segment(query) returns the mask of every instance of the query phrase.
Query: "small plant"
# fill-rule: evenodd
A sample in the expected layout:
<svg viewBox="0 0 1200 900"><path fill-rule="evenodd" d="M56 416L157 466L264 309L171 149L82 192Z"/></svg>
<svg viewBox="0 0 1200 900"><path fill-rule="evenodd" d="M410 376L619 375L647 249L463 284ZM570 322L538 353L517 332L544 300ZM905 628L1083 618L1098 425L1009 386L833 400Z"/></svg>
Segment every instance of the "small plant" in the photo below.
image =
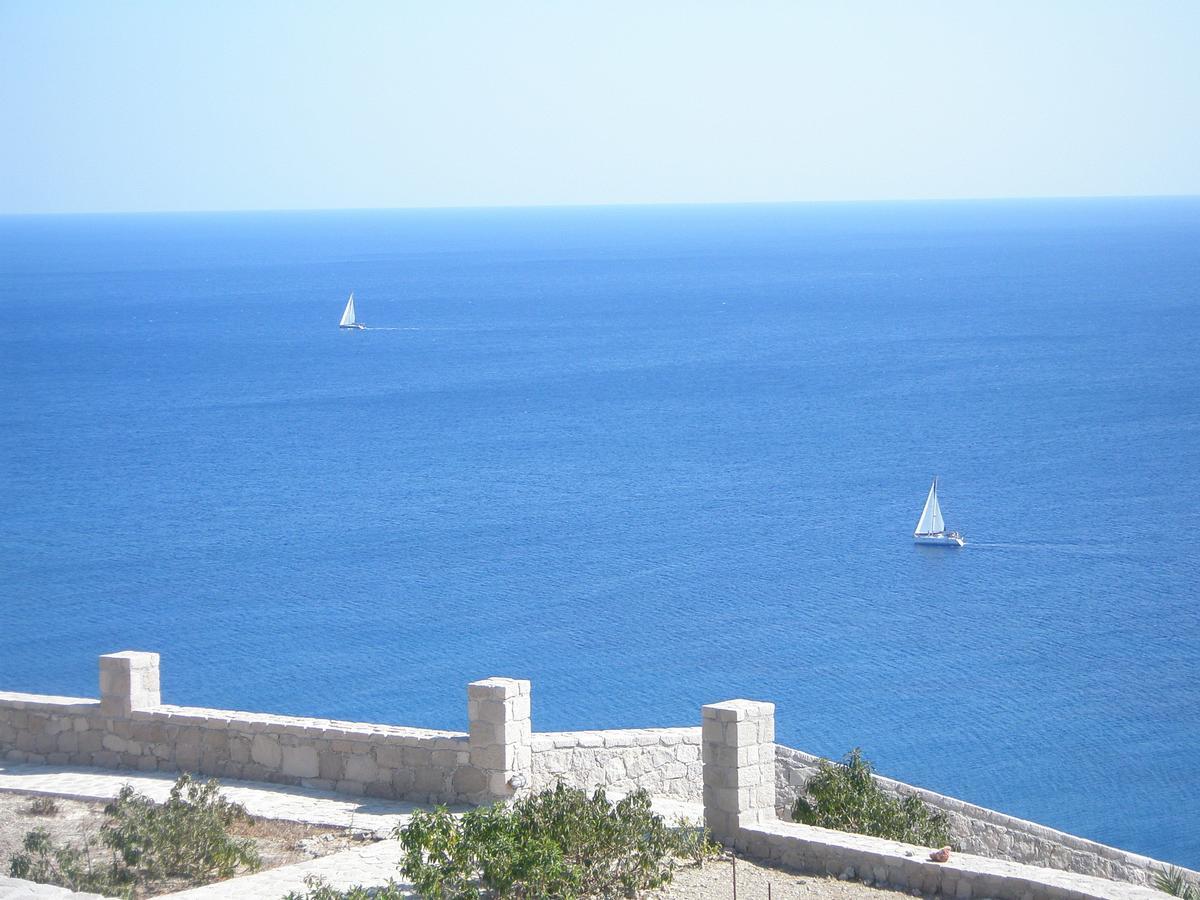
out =
<svg viewBox="0 0 1200 900"><path fill-rule="evenodd" d="M475 900L482 897L543 897L636 896L639 891L660 887L671 880L676 857L704 858L716 851L707 835L694 829L672 833L661 817L651 813L649 794L640 790L613 804L600 789L589 797L584 791L559 784L555 789L504 804L470 811L457 819L444 808L415 812L408 824L394 830L405 851L400 869L423 897L439 900Z"/></svg>
<svg viewBox="0 0 1200 900"><path fill-rule="evenodd" d="M101 828L99 842L87 837L81 847L57 847L46 830L38 828L26 834L22 852L13 856L9 871L14 877L112 896L129 897L137 886L166 878L182 878L192 885L230 876L240 869L254 871L262 864L252 841L231 837L227 830L236 820L248 818L244 808L220 797L215 779L201 785L185 774L176 781L165 804L159 805L126 785L105 809L106 820ZM92 860L94 854L104 863Z"/></svg>
<svg viewBox="0 0 1200 900"><path fill-rule="evenodd" d="M47 817L56 815L61 811L56 801L53 797L45 796L34 797L24 811L30 815L45 816Z"/></svg>
<svg viewBox="0 0 1200 900"><path fill-rule="evenodd" d="M22 851L11 857L9 874L13 877L44 884L58 885L74 891L100 893L109 896L128 898L132 896L132 878L111 863L105 866L94 865L90 854L95 844L90 839L86 840L82 848L56 846L48 832L41 827L28 832L23 842Z"/></svg>
<svg viewBox="0 0 1200 900"><path fill-rule="evenodd" d="M722 845L714 840L708 828L701 823L695 823L681 816L677 821L674 833L676 843L675 855L701 867L707 859L718 857L723 851Z"/></svg>
<svg viewBox="0 0 1200 900"><path fill-rule="evenodd" d="M805 824L893 839L924 846L938 847L951 844L947 817L942 813L933 811L914 794L899 799L884 792L874 780L870 763L863 759L860 748L855 748L838 764L822 760L817 773L808 780L805 796L798 797L792 812L792 820Z"/></svg>
<svg viewBox="0 0 1200 900"><path fill-rule="evenodd" d="M344 892L330 886L322 877L307 875L304 880L308 890L303 894L289 892L282 900L403 900L409 895L393 881L389 881L386 885L370 887L354 886Z"/></svg>
<svg viewBox="0 0 1200 900"><path fill-rule="evenodd" d="M1200 888L1188 882L1185 873L1180 869L1173 866L1163 872L1155 873L1155 885L1158 889L1176 897L1180 897L1184 900L1200 900Z"/></svg>

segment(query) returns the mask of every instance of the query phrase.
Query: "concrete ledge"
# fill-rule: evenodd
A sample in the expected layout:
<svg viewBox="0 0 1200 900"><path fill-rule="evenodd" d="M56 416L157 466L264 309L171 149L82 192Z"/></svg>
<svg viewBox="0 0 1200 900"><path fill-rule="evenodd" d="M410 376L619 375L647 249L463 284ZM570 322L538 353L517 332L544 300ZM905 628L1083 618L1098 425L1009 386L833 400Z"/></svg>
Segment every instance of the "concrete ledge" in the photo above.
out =
<svg viewBox="0 0 1200 900"><path fill-rule="evenodd" d="M1150 884L1153 872L1164 870L1168 865L1156 860L1027 820L875 774L874 781L886 791L897 796L915 795L928 805L948 815L953 839L971 853L1138 884ZM776 744L776 806L789 811L808 776L815 772L823 758L796 749Z"/></svg>
<svg viewBox="0 0 1200 900"><path fill-rule="evenodd" d="M540 732L532 734L532 745L535 752L556 749L570 749L578 747L597 748L628 748L654 746L673 746L685 743L700 745L700 727L673 727L667 728L588 730L567 732Z"/></svg>
<svg viewBox="0 0 1200 900"><path fill-rule="evenodd" d="M733 844L748 855L798 870L866 881L873 884L967 900L986 897L995 900L1161 900L1163 893L1152 888L957 852L947 864L928 861L929 849L893 841L784 822L745 825L739 829Z"/></svg>
<svg viewBox="0 0 1200 900"><path fill-rule="evenodd" d="M466 740L466 732L460 732L292 716L161 704L151 709L133 711L131 716L134 720L149 721L161 720L176 724L202 725L208 728L222 728L243 731L292 733L317 738L375 741L393 739L402 742L449 741Z"/></svg>
<svg viewBox="0 0 1200 900"><path fill-rule="evenodd" d="M52 713L71 712L100 712L100 701L96 699L20 693L0 691L0 705L19 710L43 711Z"/></svg>

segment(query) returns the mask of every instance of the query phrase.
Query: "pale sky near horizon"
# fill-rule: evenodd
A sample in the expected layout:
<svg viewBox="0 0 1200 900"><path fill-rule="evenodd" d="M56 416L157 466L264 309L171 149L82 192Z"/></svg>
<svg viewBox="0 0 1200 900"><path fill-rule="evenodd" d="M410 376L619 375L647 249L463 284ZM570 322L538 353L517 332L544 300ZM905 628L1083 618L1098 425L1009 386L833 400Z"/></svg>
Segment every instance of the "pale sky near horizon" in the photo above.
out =
<svg viewBox="0 0 1200 900"><path fill-rule="evenodd" d="M0 0L0 213L716 202L1179 194L1200 194L1200 0L945 2L438 2L77 2Z"/></svg>

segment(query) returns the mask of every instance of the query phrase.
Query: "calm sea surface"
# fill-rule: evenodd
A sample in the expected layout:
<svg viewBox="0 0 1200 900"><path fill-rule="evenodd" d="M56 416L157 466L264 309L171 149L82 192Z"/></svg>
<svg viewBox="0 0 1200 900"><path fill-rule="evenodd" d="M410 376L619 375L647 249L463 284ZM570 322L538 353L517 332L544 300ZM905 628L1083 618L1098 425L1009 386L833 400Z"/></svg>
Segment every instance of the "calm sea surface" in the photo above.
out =
<svg viewBox="0 0 1200 900"><path fill-rule="evenodd" d="M779 741L832 757L859 746L887 775L1156 857L1200 867L1200 199L1166 200L0 218L0 689L95 696L97 654L126 648L161 651L168 702L465 729L465 683L494 673L533 679L537 730L699 723L700 704L742 696L776 701ZM961 552L913 546L910 535L935 472L947 521L969 539ZM335 328L350 289L367 332Z"/></svg>

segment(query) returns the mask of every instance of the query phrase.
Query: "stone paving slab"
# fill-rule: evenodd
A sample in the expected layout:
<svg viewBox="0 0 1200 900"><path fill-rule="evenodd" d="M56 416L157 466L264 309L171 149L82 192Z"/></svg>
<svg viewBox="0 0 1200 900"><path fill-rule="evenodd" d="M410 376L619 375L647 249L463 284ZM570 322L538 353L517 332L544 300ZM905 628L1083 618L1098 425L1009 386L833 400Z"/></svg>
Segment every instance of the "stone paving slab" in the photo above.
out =
<svg viewBox="0 0 1200 900"><path fill-rule="evenodd" d="M402 855L402 848L397 840L385 840L343 852L222 882L167 895L174 900L280 900L290 891L305 893L305 875L319 875L341 891L357 885L382 885L392 878L405 890L405 896L418 897L410 884L402 879L397 867Z"/></svg>
<svg viewBox="0 0 1200 900"><path fill-rule="evenodd" d="M100 895L88 893L76 893L64 888L48 885L44 885L0 875L0 900L103 900Z"/></svg>

